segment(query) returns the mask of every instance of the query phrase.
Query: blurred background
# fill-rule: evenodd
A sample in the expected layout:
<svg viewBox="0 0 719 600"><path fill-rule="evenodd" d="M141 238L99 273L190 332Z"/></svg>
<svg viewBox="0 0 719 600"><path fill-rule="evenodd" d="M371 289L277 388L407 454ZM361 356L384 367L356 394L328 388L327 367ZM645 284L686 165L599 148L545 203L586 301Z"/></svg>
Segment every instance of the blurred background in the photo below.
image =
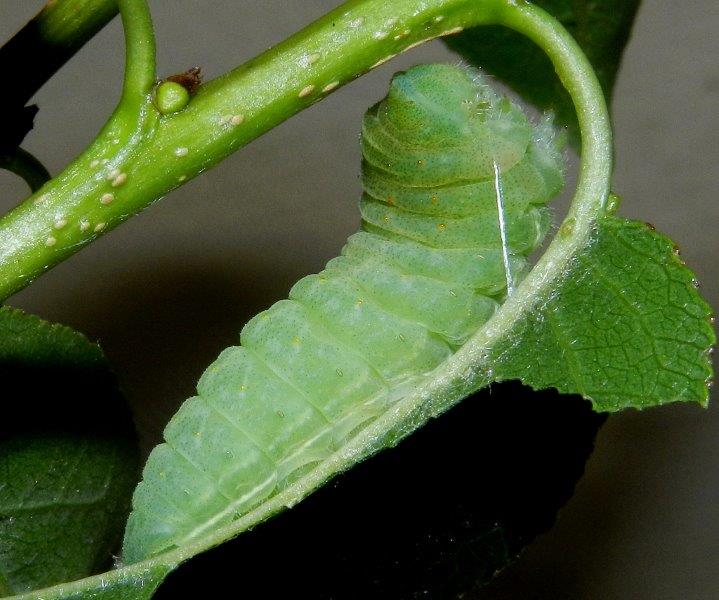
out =
<svg viewBox="0 0 719 600"><path fill-rule="evenodd" d="M100 341L124 384L145 450L154 444L175 407L193 392L196 379L222 348L237 342L239 329L254 314L285 295L297 278L320 269L358 226L359 158L358 137L362 113L384 95L393 72L421 62L457 59L437 41L418 48L353 83L285 123L68 260L12 299L11 303L51 320L66 323ZM719 408L673 405L641 413L629 412L610 417L600 432L585 474L554 528L527 549L521 559L501 574L478 598L701 600L719 597ZM719 306L719 262L717 182L719 158L719 4L714 0L689 0L679 3L644 0L624 59L613 102L616 145L615 191L623 197L622 214L649 221L676 241L713 307ZM159 75L165 76L199 64L209 80L276 43L338 4L329 0L268 0L249 2L176 0L151 3L158 37ZM24 145L55 174L90 142L118 100L123 68L123 41L119 22L110 23L34 97L41 110ZM6 0L0 4L0 38L7 39L43 5L40 1ZM24 183L0 171L0 207L4 212L25 195Z"/></svg>

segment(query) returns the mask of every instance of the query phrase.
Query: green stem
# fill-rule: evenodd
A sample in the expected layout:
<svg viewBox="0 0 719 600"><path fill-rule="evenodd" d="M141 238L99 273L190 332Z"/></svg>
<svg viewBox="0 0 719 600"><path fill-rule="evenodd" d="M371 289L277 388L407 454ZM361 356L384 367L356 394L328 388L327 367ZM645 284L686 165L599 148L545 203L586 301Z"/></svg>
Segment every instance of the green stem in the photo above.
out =
<svg viewBox="0 0 719 600"><path fill-rule="evenodd" d="M138 107L144 103L154 84L156 77L155 40L151 17L149 8L145 0L118 0L125 36L126 55L124 83L121 101L121 105L127 105L135 103Z"/></svg>
<svg viewBox="0 0 719 600"><path fill-rule="evenodd" d="M417 43L473 26L500 22L511 12L531 11L531 6L503 0L351 0L277 46L222 77L201 87L184 111L161 117L147 96L139 107L122 104L90 148L64 171L34 195L0 220L0 298L6 298L43 272L94 239L255 138L343 84ZM139 39L150 31L144 18L126 18L125 25L136 25ZM128 83L146 81L132 65L128 67ZM579 104L585 112L593 110L586 97ZM536 34L529 22L523 24L529 37ZM131 49L129 58L146 55ZM593 100L604 105L600 94ZM135 40L132 31L127 31L128 39Z"/></svg>
<svg viewBox="0 0 719 600"><path fill-rule="evenodd" d="M0 169L5 169L21 177L28 185L33 193L41 188L51 177L49 173L42 163L31 154L21 148L17 148L12 154L4 155L0 155Z"/></svg>

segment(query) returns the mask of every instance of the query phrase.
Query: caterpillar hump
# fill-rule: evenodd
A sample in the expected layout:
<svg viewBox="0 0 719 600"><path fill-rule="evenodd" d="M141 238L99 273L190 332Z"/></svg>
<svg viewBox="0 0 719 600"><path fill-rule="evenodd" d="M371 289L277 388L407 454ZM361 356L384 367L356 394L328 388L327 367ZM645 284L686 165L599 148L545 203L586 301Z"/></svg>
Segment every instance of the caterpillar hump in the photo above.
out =
<svg viewBox="0 0 719 600"><path fill-rule="evenodd" d="M492 315L507 293L507 265L515 282L526 269L528 255L541 243L550 223L547 204L563 184L560 146L548 121L533 126L519 107L494 92L471 70L449 65L422 65L394 76L388 97L367 112L362 131L363 166L362 227L321 273L303 278L290 290L289 297L251 319L241 331L241 346L227 348L200 378L196 396L184 403L165 429L165 441L152 451L136 491L124 541L123 561L131 563L194 540L242 515L305 474L393 404L398 386L433 370L461 346ZM503 209L504 232L500 230L499 207Z"/></svg>

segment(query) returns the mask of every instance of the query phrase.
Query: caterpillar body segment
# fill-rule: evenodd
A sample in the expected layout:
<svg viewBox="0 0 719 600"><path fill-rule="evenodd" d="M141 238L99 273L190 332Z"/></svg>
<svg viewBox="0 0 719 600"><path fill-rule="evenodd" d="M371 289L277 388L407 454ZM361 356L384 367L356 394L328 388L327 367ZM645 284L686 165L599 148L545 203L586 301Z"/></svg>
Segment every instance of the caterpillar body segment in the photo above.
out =
<svg viewBox="0 0 719 600"><path fill-rule="evenodd" d="M303 278L290 290L289 297L251 319L242 330L239 346L226 349L199 379L196 397L186 401L165 429L165 442L152 451L134 498L123 547L123 561L131 563L193 540L241 516L315 467L395 403L401 390L440 365L492 316L507 294L508 281L517 282L527 270L527 257L541 242L550 225L548 203L563 183L561 151L549 121L532 125L518 106L495 93L470 70L448 65L424 65L394 76L388 97L368 112L362 128L363 168L362 227L321 273Z"/></svg>

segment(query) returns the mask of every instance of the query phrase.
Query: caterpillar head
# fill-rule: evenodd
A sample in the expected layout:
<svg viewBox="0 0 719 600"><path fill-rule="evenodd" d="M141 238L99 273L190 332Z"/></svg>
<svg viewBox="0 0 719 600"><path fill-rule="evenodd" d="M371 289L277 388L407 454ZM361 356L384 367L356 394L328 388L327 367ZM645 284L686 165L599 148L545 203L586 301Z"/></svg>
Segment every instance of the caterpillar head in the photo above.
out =
<svg viewBox="0 0 719 600"><path fill-rule="evenodd" d="M531 123L521 108L507 97L496 93L476 70L449 64L418 65L394 76L387 97L368 111L364 121L362 146L365 163L362 169L379 171L388 179L407 186L439 186L492 179L496 166L502 174L508 172L531 154L554 183L549 191L556 193L562 181L561 138L555 135L551 122L546 119L536 126Z"/></svg>

